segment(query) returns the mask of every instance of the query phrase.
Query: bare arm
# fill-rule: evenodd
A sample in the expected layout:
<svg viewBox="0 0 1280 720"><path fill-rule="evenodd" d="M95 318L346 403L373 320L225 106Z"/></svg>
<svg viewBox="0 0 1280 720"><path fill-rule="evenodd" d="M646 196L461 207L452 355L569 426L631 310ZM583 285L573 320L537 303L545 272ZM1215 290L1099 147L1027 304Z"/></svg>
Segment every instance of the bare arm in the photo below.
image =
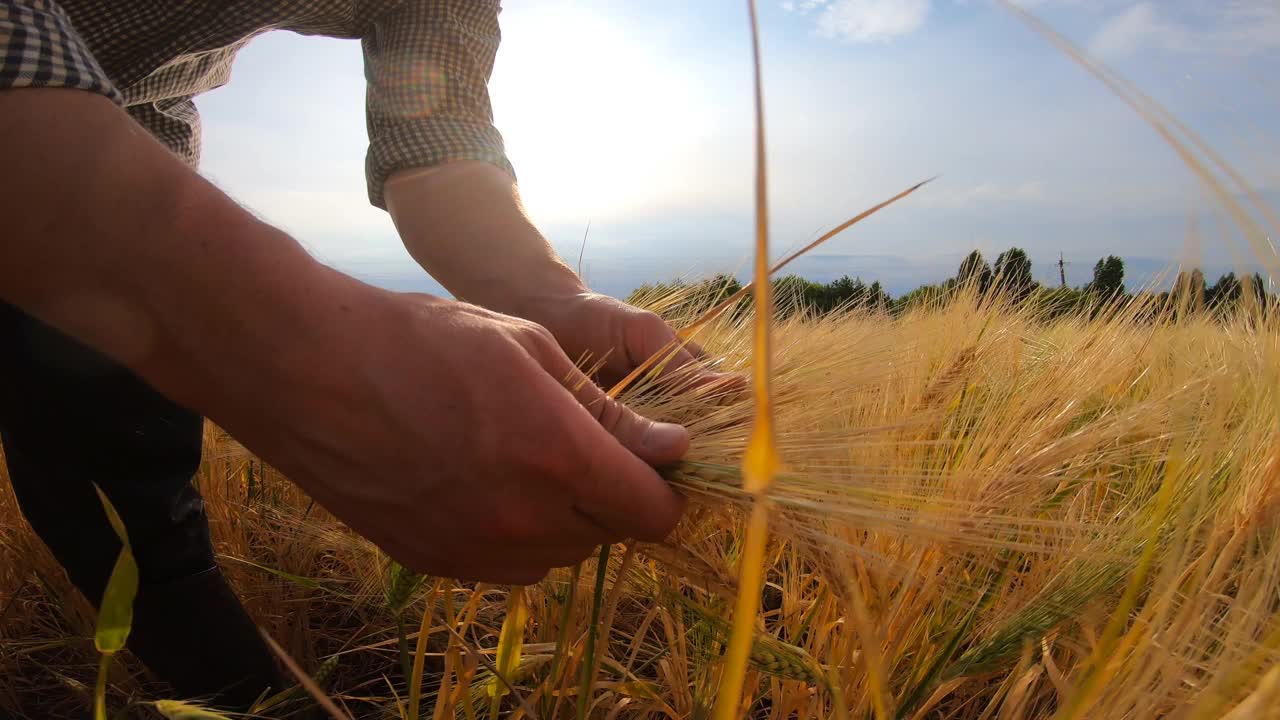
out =
<svg viewBox="0 0 1280 720"><path fill-rule="evenodd" d="M573 270L566 266L523 211L514 180L504 170L483 161L459 161L427 169L402 171L390 177L384 187L385 201L409 253L431 274L457 296L489 308L536 322L548 328L568 355L576 359L586 354L607 360L602 373L606 382L614 382L652 354L671 346L676 336L659 316L590 291ZM691 364L702 348L690 342L665 366L672 371ZM731 379L693 367L696 382Z"/></svg>
<svg viewBox="0 0 1280 720"><path fill-rule="evenodd" d="M457 297L508 314L521 315L541 299L589 292L575 272L563 263L524 212L513 178L497 166L483 161L461 161L424 169L402 171L390 177L383 189L388 208L411 255Z"/></svg>
<svg viewBox="0 0 1280 720"><path fill-rule="evenodd" d="M409 567L438 574L505 582L530 582L550 568L580 560L594 545L626 537L659 538L668 532L680 514L681 501L646 463L672 462L688 447L684 429L647 421L608 399L578 375L546 331L531 323L429 296L396 294L372 288L315 262L287 235L260 222L177 160L103 97L72 90L28 89L0 92L0 215L6 222L0 245L0 296L126 364L171 398L206 414L287 474L342 519Z"/></svg>
<svg viewBox="0 0 1280 720"><path fill-rule="evenodd" d="M274 337L277 319L251 310L270 306L300 316L285 320L314 325L312 316L333 312L333 289L344 284L339 276L311 259L291 237L257 220L171 155L106 98L73 90L41 89L0 92L0 156L5 157L5 171L0 174L0 203L5 221L4 242L0 244L0 296L132 367L180 401L191 403L199 399L198 386L208 379L196 376L200 357L233 338L263 341L268 352L283 352L284 339Z"/></svg>

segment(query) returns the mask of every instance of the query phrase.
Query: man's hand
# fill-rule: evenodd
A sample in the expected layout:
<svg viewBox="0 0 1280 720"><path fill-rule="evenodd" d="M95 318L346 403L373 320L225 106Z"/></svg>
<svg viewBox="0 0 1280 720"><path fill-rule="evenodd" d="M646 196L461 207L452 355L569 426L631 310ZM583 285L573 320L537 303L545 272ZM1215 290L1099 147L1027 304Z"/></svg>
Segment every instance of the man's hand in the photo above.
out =
<svg viewBox="0 0 1280 720"><path fill-rule="evenodd" d="M669 325L658 315L629 305L613 298L595 293L584 292L568 296L539 299L525 305L518 311L519 315L533 320L549 329L569 356L575 358L590 357L590 364L603 361L599 377L606 386L616 383L651 356L662 352L664 376L683 369L690 374L685 379L697 383L713 381L723 376L701 368L696 361L704 354L699 344L679 340Z"/></svg>
<svg viewBox="0 0 1280 720"><path fill-rule="evenodd" d="M321 265L285 234L257 220L189 169L106 99L79 91L32 89L0 92L0 214L7 224L0 246L0 297L124 363L173 400L205 413L268 462L282 470L337 516L411 569L471 579L522 583L536 580L550 567L577 562L597 544L625 537L660 539L676 524L682 501L648 464L675 461L688 445L683 428L649 422L610 400L576 371L546 330L524 321L437 298L383 292Z"/></svg>
<svg viewBox="0 0 1280 720"><path fill-rule="evenodd" d="M327 293L352 309L334 318L334 340L343 339L330 362L296 360L292 379L276 387L271 404L242 417L225 417L238 437L267 457L355 529L412 569L439 575L513 583L536 582L550 568L577 563L599 545L629 537L660 541L679 520L684 502L650 466L679 460L689 445L685 429L644 419L609 398L574 366L547 330L530 322L430 296L392 294L354 286Z"/></svg>

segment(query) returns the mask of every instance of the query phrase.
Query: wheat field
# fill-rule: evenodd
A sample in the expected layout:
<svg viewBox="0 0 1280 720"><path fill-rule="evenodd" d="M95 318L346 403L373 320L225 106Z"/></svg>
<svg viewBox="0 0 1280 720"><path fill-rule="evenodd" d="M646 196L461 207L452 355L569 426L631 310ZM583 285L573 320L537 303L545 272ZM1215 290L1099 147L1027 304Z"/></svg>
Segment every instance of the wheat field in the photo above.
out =
<svg viewBox="0 0 1280 720"><path fill-rule="evenodd" d="M1274 313L1162 313L1134 304L1055 320L971 293L896 317L872 313L788 317L775 328L778 447L785 465L772 489L773 528L766 554L766 578L741 711L754 718L1277 717L1280 709L1280 334ZM405 574L213 426L197 483L206 498L221 561L256 619L351 717L407 717L410 686L398 659L397 625L407 625L411 653L423 628L419 717L575 717L709 717L723 664L748 499L737 470L754 409L749 394L723 389L676 393L648 378L623 395L646 415L687 423L695 441L685 464L665 472L692 500L690 513L668 544L614 546L604 562L561 571L517 594L525 616L521 648L499 659L499 636L513 603L507 587L467 586ZM0 482L1 706L27 717L78 717L88 713L97 661L91 612L19 516L8 483ZM750 362L749 312L714 322L703 332L707 349L730 369L745 370ZM127 657L109 677L109 706L140 714L163 695ZM297 690L261 713L270 717L312 711L312 699ZM648 298L678 324L698 305L686 296ZM590 665L584 659L592 635L598 636Z"/></svg>
<svg viewBox="0 0 1280 720"><path fill-rule="evenodd" d="M302 681L260 700L250 714L263 717L422 718L940 718L971 720L1018 718L1280 718L1280 310L1271 299L1215 312L1187 293L1141 294L1063 314L961 284L901 312L857 310L816 315L801 307L758 318L745 303L708 317L717 288L696 284L635 298L695 335L721 369L767 378L765 394L722 385L687 389L651 367L618 396L643 414L689 427L693 446L682 464L661 470L692 501L684 521L663 545L622 543L530 587L495 587L413 575L390 561L215 426L206 427L205 458L195 480L205 497L219 558L250 612ZM0 463L0 710L15 717L156 717L214 720L224 717L154 684L127 652L104 661L101 623L24 521ZM1279 264L1269 237L1280 233L1280 219L1229 165L1150 98L1093 62L1022 10L1001 1L1137 112L1180 158L1232 229L1274 278ZM764 143L758 128L757 300L767 299ZM921 187L916 185L825 235L802 252ZM754 456L763 418L778 458Z"/></svg>

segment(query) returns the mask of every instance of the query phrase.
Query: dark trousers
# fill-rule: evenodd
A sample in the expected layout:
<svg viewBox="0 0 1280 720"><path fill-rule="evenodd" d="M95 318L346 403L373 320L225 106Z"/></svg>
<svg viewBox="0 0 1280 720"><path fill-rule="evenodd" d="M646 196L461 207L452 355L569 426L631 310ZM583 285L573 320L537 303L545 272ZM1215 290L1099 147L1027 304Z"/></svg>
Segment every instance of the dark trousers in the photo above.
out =
<svg viewBox="0 0 1280 720"><path fill-rule="evenodd" d="M124 368L8 304L0 303L0 435L13 488L24 515L64 568L73 582L96 607L121 547L92 486L96 483L117 509L128 531L143 583L154 584L180 579L214 567L214 557L202 500L190 481L200 465L203 420L199 414L175 405Z"/></svg>
<svg viewBox="0 0 1280 720"><path fill-rule="evenodd" d="M274 679L272 664L253 626L217 569L202 500L191 481L201 462L203 419L199 414L174 404L124 367L6 303L0 302L0 436L10 479L23 514L66 571L70 579L96 607L121 548L92 485L96 483L120 513L138 564L140 583L130 647L155 672L187 695L212 697L230 705L250 703L266 682ZM226 693L230 686L243 686L239 692Z"/></svg>

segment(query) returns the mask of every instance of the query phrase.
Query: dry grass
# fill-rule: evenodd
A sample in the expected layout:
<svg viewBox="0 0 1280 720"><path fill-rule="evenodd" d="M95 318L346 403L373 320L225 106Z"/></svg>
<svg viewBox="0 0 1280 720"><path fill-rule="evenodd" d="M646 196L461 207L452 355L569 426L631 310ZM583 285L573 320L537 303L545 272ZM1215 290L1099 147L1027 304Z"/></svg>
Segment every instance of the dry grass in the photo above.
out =
<svg viewBox="0 0 1280 720"><path fill-rule="evenodd" d="M755 387L769 387L773 412L761 414L751 396L707 389L677 394L648 374L638 376L621 397L646 415L687 424L695 440L686 462L663 472L692 499L690 514L667 544L603 548L597 563L562 571L510 598L507 589L424 580L403 572L213 426L197 482L205 495L219 553L251 613L346 714L357 717L709 718L713 710L762 718L1280 718L1280 312L1252 307L1225 319L1132 304L1050 321L996 300L967 295L899 317L855 313L814 319L798 312L753 337L749 312L702 323L689 296L647 299L679 327L699 329L699 340L729 368L749 373L773 352ZM94 702L94 615L21 519L7 481L0 484L0 711L31 718L85 716ZM1128 104L1176 152L1271 275L1280 265L1266 238L1280 232L1280 219L1214 151L1146 95L1086 57L1046 26L1004 0L1004 4ZM126 659L108 677L110 706L125 716L207 717L195 706L169 699ZM755 637L739 643L748 664L741 705L726 655L742 619L755 620ZM762 417L770 422L781 465L771 485L768 453L740 469ZM305 691L293 687L258 709L268 717L317 712ZM760 562L740 562L748 555L747 517L763 506L771 529ZM738 576L763 576L760 609L735 618ZM528 614L524 622L504 622L510 609ZM759 226L766 226L761 172Z"/></svg>
<svg viewBox="0 0 1280 720"><path fill-rule="evenodd" d="M1218 717L1238 706L1241 717L1275 716L1280 636L1280 334L1273 319L1138 321L1130 311L1044 323L1024 312L970 298L896 318L872 315L788 319L775 328L778 445L785 465L771 491L774 533L768 545L763 610L746 685L751 716L831 717L839 701L856 717ZM707 717L713 703L728 633L744 510L751 506L736 465L750 433L751 398L671 393L644 379L626 394L644 413L688 423L696 439L687 463L667 475L694 499L693 509L669 545L615 548L600 598L594 597L595 568L588 563L571 594L568 569L529 589L527 634L505 698L491 672L507 601L504 589L395 582L378 552L211 426L199 484L206 497L223 563L255 617L309 671L328 661L322 684L353 717L396 717L410 690L400 668L392 604L404 604L411 629L429 604L421 717L486 716L495 695L505 713L572 718L592 605L601 600L596 675L586 704L592 717ZM90 612L19 517L7 483L0 483L1 707L32 717L84 716L96 665ZM726 318L704 330L707 347L741 371L749 367L750 329ZM111 678L112 708L148 698L143 676L125 662ZM301 693L272 712L310 705Z"/></svg>

